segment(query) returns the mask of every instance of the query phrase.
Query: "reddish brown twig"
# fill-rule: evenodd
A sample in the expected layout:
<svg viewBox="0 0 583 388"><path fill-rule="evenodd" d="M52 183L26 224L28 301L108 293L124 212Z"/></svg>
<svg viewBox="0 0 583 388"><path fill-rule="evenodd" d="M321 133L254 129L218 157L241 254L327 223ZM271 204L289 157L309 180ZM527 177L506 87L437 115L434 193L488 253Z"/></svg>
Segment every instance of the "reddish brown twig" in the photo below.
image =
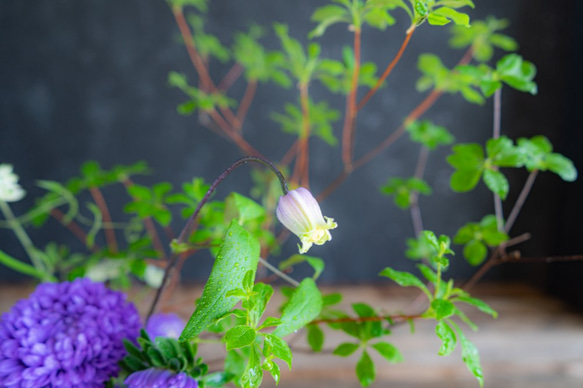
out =
<svg viewBox="0 0 583 388"><path fill-rule="evenodd" d="M357 110L361 110L371 97L375 94L378 89L392 71L400 59L404 52L410 40L412 35L415 30L415 24L412 27L408 29L404 40L398 52L394 58L389 64L382 75L378 80L374 87L370 89L363 99L358 103Z"/></svg>
<svg viewBox="0 0 583 388"><path fill-rule="evenodd" d="M102 215L104 223L109 226L104 226L105 235L109 251L114 254L118 253L118 248L114 230L108 225L112 225L112 220L106 203L104 198L101 192L98 187L94 186L89 188L89 191L91 195L99 209Z"/></svg>
<svg viewBox="0 0 583 388"><path fill-rule="evenodd" d="M55 208L50 211L50 215L57 220L63 225L84 244L87 245L87 235L83 229L74 221L65 222L65 216L59 209ZM87 248L91 249L94 252L98 252L101 248L95 243L91 246Z"/></svg>
<svg viewBox="0 0 583 388"><path fill-rule="evenodd" d="M352 76L350 90L347 97L345 117L342 135L342 158L344 165L344 171L351 172L353 168L352 165L352 153L354 142L355 123L357 112L356 101L360 69L361 33L360 29L356 28L354 31L354 66Z"/></svg>
<svg viewBox="0 0 583 388"><path fill-rule="evenodd" d="M257 86L257 80L250 80L248 84L244 95L240 103L236 116L240 125L240 126L235 128L240 132L242 127L241 126L246 116L249 108L252 102L256 92Z"/></svg>

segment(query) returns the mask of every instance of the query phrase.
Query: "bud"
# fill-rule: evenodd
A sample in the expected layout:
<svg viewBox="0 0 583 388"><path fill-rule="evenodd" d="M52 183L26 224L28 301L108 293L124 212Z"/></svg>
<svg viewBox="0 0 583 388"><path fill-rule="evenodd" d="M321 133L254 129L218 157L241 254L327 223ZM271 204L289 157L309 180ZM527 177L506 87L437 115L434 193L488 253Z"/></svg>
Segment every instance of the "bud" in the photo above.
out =
<svg viewBox="0 0 583 388"><path fill-rule="evenodd" d="M298 245L300 254L306 253L313 244L320 245L331 239L330 229L335 229L337 225L332 218L325 217L323 216L318 203L311 193L306 188L299 188L290 192L280 198L276 211L276 216L283 225L300 238L302 246Z"/></svg>

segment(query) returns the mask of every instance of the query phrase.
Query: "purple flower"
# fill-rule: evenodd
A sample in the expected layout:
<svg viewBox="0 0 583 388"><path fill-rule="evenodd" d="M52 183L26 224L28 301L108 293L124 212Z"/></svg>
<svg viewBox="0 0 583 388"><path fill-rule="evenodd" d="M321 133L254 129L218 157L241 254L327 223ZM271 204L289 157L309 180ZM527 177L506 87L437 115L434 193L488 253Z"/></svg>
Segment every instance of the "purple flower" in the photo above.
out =
<svg viewBox="0 0 583 388"><path fill-rule="evenodd" d="M128 376L124 382L128 388L198 388L198 382L183 372L175 373L169 370L152 368L136 372L135 372Z"/></svg>
<svg viewBox="0 0 583 388"><path fill-rule="evenodd" d="M176 339L178 339L185 326L185 321L176 314L172 313L158 313L152 315L149 319L146 326L146 330L152 341L157 337L166 337Z"/></svg>
<svg viewBox="0 0 583 388"><path fill-rule="evenodd" d="M313 196L307 189L301 187L297 189L289 191L286 195L280 197L276 210L276 215L280 222L293 233L299 237L302 245L299 249L300 254L306 253L313 244L321 245L330 240L331 236L329 230L337 227L336 223L333 219L323 216L319 204Z"/></svg>
<svg viewBox="0 0 583 388"><path fill-rule="evenodd" d="M71 282L40 284L28 299L21 300L0 318L0 387L32 387L36 388L51 387L103 387L104 383L119 372L118 362L126 355L122 339L127 338L133 340L138 336L141 325L138 313L134 305L126 300L125 294L110 290L101 283L95 283L87 279L77 279Z"/></svg>

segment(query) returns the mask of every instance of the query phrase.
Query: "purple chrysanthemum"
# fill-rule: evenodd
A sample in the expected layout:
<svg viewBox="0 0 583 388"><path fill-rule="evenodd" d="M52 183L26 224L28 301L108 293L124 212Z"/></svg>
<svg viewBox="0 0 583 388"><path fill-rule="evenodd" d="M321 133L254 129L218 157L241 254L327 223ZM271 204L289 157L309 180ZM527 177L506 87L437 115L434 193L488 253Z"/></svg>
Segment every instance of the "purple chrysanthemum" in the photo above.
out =
<svg viewBox="0 0 583 388"><path fill-rule="evenodd" d="M175 313L158 313L152 315L148 320L146 326L146 330L148 334L154 341L156 337L166 337L176 339L178 339L185 326L185 321Z"/></svg>
<svg viewBox="0 0 583 388"><path fill-rule="evenodd" d="M40 284L30 297L16 303L9 312L3 314L0 320L0 387L103 387L104 383L119 372L118 362L126 355L122 339L127 338L133 340L138 336L141 325L138 313L134 305L126 300L125 294L108 289L101 283L95 283L87 279L77 279L71 282Z"/></svg>
<svg viewBox="0 0 583 388"><path fill-rule="evenodd" d="M128 388L142 388L146 387L151 388L198 388L198 382L183 372L177 373L163 369L151 368L133 373L124 381Z"/></svg>

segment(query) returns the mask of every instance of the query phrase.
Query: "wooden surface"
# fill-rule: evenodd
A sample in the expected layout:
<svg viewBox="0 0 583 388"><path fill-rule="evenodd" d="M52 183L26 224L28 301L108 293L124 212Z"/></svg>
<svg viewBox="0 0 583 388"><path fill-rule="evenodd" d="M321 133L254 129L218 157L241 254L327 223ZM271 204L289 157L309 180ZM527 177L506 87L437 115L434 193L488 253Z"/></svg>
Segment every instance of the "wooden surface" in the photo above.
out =
<svg viewBox="0 0 583 388"><path fill-rule="evenodd" d="M495 319L471 309L465 309L468 315L480 328L478 332L466 331L467 336L479 349L485 376L485 387L510 388L583 387L583 314L572 312L561 302L525 286L515 285L481 286L474 288L473 294L483 299L499 312L499 318ZM406 325L396 328L387 340L397 346L406 360L398 365L389 364L378 357L374 357L377 367L377 380L371 387L418 388L452 388L479 387L463 363L458 348L451 356L443 357L437 355L440 344L434 333L434 323L419 321L416 325L416 332L412 335ZM351 340L341 332L328 331L324 354L314 355L301 349L308 349L302 332L292 339L294 351L293 372L286 372L282 366L282 380L279 387L286 388L314 387L321 388L340 388L359 387L353 370L358 356L342 358L328 354L338 343ZM354 302L366 302L385 311L394 313L404 308L417 295L414 291L392 287L347 286L343 287L325 287L324 292L341 291L345 296L344 307ZM187 318L192 311L193 299L199 295L200 288L183 288L168 300L166 306L176 310ZM29 288L0 287L0 311L5 311L18 299L27 295ZM206 345L200 348L201 355L207 360L220 359L222 353L216 346ZM275 387L270 377L266 375L264 387ZM274 308L278 305L275 299L270 305ZM145 312L147 297L142 304Z"/></svg>

